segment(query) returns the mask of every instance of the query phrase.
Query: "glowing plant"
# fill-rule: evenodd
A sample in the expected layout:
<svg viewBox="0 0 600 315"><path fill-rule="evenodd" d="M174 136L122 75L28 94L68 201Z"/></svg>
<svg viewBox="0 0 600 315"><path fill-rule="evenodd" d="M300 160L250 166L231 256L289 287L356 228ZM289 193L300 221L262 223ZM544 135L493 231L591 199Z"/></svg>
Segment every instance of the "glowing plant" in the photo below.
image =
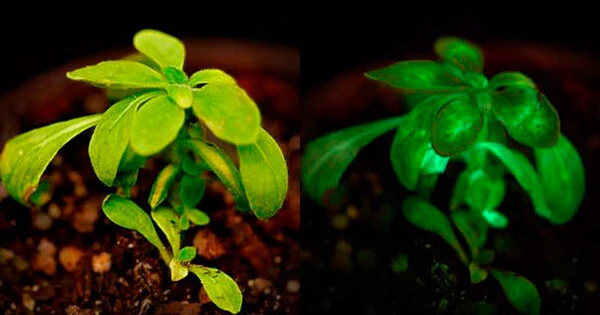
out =
<svg viewBox="0 0 600 315"><path fill-rule="evenodd" d="M117 188L117 192L106 197L102 205L105 215L118 226L137 231L158 249L163 260L170 267L172 281L179 281L191 272L198 276L210 298L220 308L236 314L241 310L242 295L235 281L217 269L190 263L196 255L196 248L180 246L181 231L189 230L191 223L200 226L210 223L209 215L196 208L203 197L207 172L213 172L234 196L237 209L245 212L252 211L260 219L270 218L282 207L288 188L287 166L283 154L276 142L261 126L261 115L255 103L231 76L218 69L207 69L196 72L189 78L183 71L185 47L178 39L162 32L148 29L140 31L134 36L133 43L139 53L120 60L103 62L66 73L68 78L106 89L110 97L116 101L106 112L60 122L24 133L7 142L0 158L0 178L10 195L24 205L30 205L44 171L61 147L77 135L95 126L89 145L89 157L97 177L107 186ZM155 179L148 201L151 211L150 215L130 199L130 189L136 184L139 169L152 157L160 157L168 163ZM235 145L239 162L239 170L229 156L215 144L207 142L207 128L220 140ZM171 248L167 249L156 232L153 221L165 235Z"/></svg>
<svg viewBox="0 0 600 315"><path fill-rule="evenodd" d="M302 170L304 189L311 198L321 203L327 191L337 186L345 170L363 147L386 132L396 129L390 152L392 166L400 182L409 190L418 193L404 201L403 213L410 222L421 228L438 234L456 250L460 258L470 270L472 283L482 282L490 274L499 281L509 301L521 312L538 315L541 303L538 292L533 284L522 276L488 266L494 259L494 252L484 248L489 228L505 229L509 220L499 209L506 192L505 175L511 174L530 197L536 213L554 224L565 224L575 215L585 192L584 170L580 156L574 147L560 131L559 117L553 107L531 79L519 72L500 72L488 80L483 74L483 54L477 46L461 38L445 37L435 42L434 49L440 60L435 61L425 60L403 61L366 73L367 77L399 89L405 94L409 110L408 114L356 126L329 134L312 141L306 147ZM441 211L429 202L439 175L445 172L447 164L458 160L466 166L458 178L450 200L449 215ZM464 250L456 236L453 223L469 246L469 254ZM525 153L532 153L533 158L528 158Z"/></svg>

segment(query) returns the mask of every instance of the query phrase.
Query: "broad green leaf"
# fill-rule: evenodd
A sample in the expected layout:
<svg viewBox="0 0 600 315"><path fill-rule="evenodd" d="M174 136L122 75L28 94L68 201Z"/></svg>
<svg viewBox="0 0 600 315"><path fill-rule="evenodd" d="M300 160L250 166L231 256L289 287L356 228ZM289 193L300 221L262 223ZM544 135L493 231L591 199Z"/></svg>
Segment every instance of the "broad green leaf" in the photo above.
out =
<svg viewBox="0 0 600 315"><path fill-rule="evenodd" d="M242 185L242 181L238 170L229 156L215 145L196 140L192 140L187 142L189 148L203 160L217 176L233 195L236 201L236 206L241 210L249 210L250 208Z"/></svg>
<svg viewBox="0 0 600 315"><path fill-rule="evenodd" d="M210 170L206 164L206 163L202 162L198 162L188 155L184 155L182 163L182 168L185 173L191 176L200 176L200 175L203 171Z"/></svg>
<svg viewBox="0 0 600 315"><path fill-rule="evenodd" d="M471 103L469 97L460 97L445 105L439 109L434 120L431 136L432 146L439 155L444 156L451 156L463 151L471 147L476 139L482 127L483 117L479 109L476 105Z"/></svg>
<svg viewBox="0 0 600 315"><path fill-rule="evenodd" d="M200 84L220 83L221 84L237 84L234 78L228 74L221 70L217 69L204 69L194 73L190 78L188 82L188 86L195 87Z"/></svg>
<svg viewBox="0 0 600 315"><path fill-rule="evenodd" d="M192 260L196 257L197 252L195 247L191 246L186 246L179 251L178 256L177 256L179 261L184 262L188 262Z"/></svg>
<svg viewBox="0 0 600 315"><path fill-rule="evenodd" d="M165 257L165 248L156 232L151 219L149 215L132 201L114 194L111 194L107 196L103 202L102 207L104 214L114 223L124 228L137 231L143 236L152 244L161 251L164 259Z"/></svg>
<svg viewBox="0 0 600 315"><path fill-rule="evenodd" d="M307 145L302 160L302 168L301 170L303 187L311 198L320 203L323 202L323 198L328 190L336 187L350 163L354 160L361 149L370 143L376 138L393 129L398 127L402 121L405 121L407 116L401 116L368 123L352 127L331 133L311 141Z"/></svg>
<svg viewBox="0 0 600 315"><path fill-rule="evenodd" d="M522 88L510 87L500 92L494 93L492 106L496 117L505 127L509 135L518 142L536 148L554 146L560 133L560 122L557 112L542 93L530 88Z"/></svg>
<svg viewBox="0 0 600 315"><path fill-rule="evenodd" d="M472 258L477 257L485 244L487 238L488 226L481 216L471 211L457 210L451 212L451 218L457 228L461 233L469 246Z"/></svg>
<svg viewBox="0 0 600 315"><path fill-rule="evenodd" d="M197 209L185 209L185 214L191 222L192 222L196 225L201 226L206 225L210 223L210 217L204 212Z"/></svg>
<svg viewBox="0 0 600 315"><path fill-rule="evenodd" d="M89 151L90 161L97 176L105 185L111 187L119 169L124 154L127 148L130 137L130 128L136 113L137 109L141 104L158 95L158 92L132 96L122 100L113 105L103 114L94 131L89 144Z"/></svg>
<svg viewBox="0 0 600 315"><path fill-rule="evenodd" d="M427 231L435 233L442 237L446 242L456 250L460 258L463 262L467 262L468 259L453 230L450 222L446 215L431 204L417 197L410 197L405 200L402 207L404 215L407 219L410 222L416 226Z"/></svg>
<svg viewBox="0 0 600 315"><path fill-rule="evenodd" d="M494 261L495 257L495 252L492 250L486 249L481 251L480 251L478 255L474 257L474 262L475 262L479 265L488 265L492 263Z"/></svg>
<svg viewBox="0 0 600 315"><path fill-rule="evenodd" d="M171 84L176 85L183 84L187 84L188 80L187 74L183 71L174 67L170 66L163 68L162 71L163 73L167 79L167 81Z"/></svg>
<svg viewBox="0 0 600 315"><path fill-rule="evenodd" d="M488 273L488 271L479 267L478 265L472 263L469 265L469 269L471 278L471 283L474 284L479 283L487 279Z"/></svg>
<svg viewBox="0 0 600 315"><path fill-rule="evenodd" d="M503 145L496 143L485 142L483 143L478 143L476 147L487 150L495 155L505 165L522 187L528 193L532 200L533 205L537 214L547 219L552 218L552 214L547 205L541 183L533 167L525 155L517 151L509 149Z"/></svg>
<svg viewBox="0 0 600 315"><path fill-rule="evenodd" d="M240 174L242 183L251 208L258 218L265 219L272 217L282 206L288 191L288 170L284 156L277 142L262 128L259 137L256 143L251 145L243 145L237 146L238 155L240 163Z"/></svg>
<svg viewBox="0 0 600 315"><path fill-rule="evenodd" d="M434 50L438 56L453 63L465 71L472 71L481 72L483 68L483 64L484 60L482 52L478 46L464 39L456 37L443 37L435 41Z"/></svg>
<svg viewBox="0 0 600 315"><path fill-rule="evenodd" d="M228 275L217 269L196 265L191 265L189 269L192 272L197 275L211 300L216 306L223 310L236 314L240 312L243 298L240 290L235 281L230 277Z"/></svg>
<svg viewBox="0 0 600 315"><path fill-rule="evenodd" d="M501 72L493 76L489 82L489 87L494 90L499 91L499 89L504 89L510 87L520 87L524 88L537 89L537 87L533 80L528 77L521 72L507 71L505 72Z"/></svg>
<svg viewBox="0 0 600 315"><path fill-rule="evenodd" d="M205 181L202 177L198 176L192 176L185 174L181 177L180 190L180 198L183 205L188 208L193 208L200 202L204 195L206 185Z"/></svg>
<svg viewBox="0 0 600 315"><path fill-rule="evenodd" d="M101 118L101 114L95 114L53 124L29 131L19 135L11 139L6 143L0 156L0 177L8 193L15 199L26 206L31 195L36 189L43 173L60 149L70 140L87 129L97 124Z"/></svg>
<svg viewBox="0 0 600 315"><path fill-rule="evenodd" d="M125 197L129 198L131 195L131 190L137 181L139 170L127 172L119 172L116 177L113 183L113 186L118 187L123 193Z"/></svg>
<svg viewBox="0 0 600 315"><path fill-rule="evenodd" d="M420 168L421 172L420 173L421 175L428 174L440 174L445 172L448 163L450 159L447 157L443 157L436 153L432 146L430 144L422 160Z"/></svg>
<svg viewBox="0 0 600 315"><path fill-rule="evenodd" d="M145 29L135 34L133 41L135 48L140 52L147 56L162 67L171 66L182 70L185 58L185 48L182 42L176 38L161 31L150 29Z"/></svg>
<svg viewBox="0 0 600 315"><path fill-rule="evenodd" d="M188 230L190 226L190 221L187 215L182 215L178 223L179 228L184 231Z"/></svg>
<svg viewBox="0 0 600 315"><path fill-rule="evenodd" d="M383 68L372 71L365 74L367 78L382 82L396 88L402 89L409 92L430 93L453 92L470 88L460 77L450 71L442 63L426 60L412 60L410 61L402 61Z"/></svg>
<svg viewBox="0 0 600 315"><path fill-rule="evenodd" d="M180 172L180 169L176 166L172 164L169 164L161 170L161 171L157 176L152 186L150 194L148 198L148 202L151 208L154 209L164 201L167 197L169 191Z"/></svg>
<svg viewBox="0 0 600 315"><path fill-rule="evenodd" d="M503 214L493 209L487 209L483 210L482 215L486 220L490 226L491 226L498 229L505 229L508 225L508 218Z"/></svg>
<svg viewBox="0 0 600 315"><path fill-rule="evenodd" d="M166 89L168 96L180 107L184 109L190 108L192 106L193 98L192 91L190 87L186 85L169 85Z"/></svg>
<svg viewBox="0 0 600 315"><path fill-rule="evenodd" d="M137 62L125 60L120 60L116 61L107 61L101 62L95 65L85 67L67 73L67 77L72 80L85 82L91 85L102 88L120 89L143 88L160 88L165 87L169 84L162 74L147 66Z"/></svg>
<svg viewBox="0 0 600 315"><path fill-rule="evenodd" d="M196 116L213 132L215 136L223 140L238 145L255 143L259 137L261 126L261 116L258 108L254 102L250 97L243 89L236 85L230 84L209 84L199 89L193 91L193 110Z"/></svg>
<svg viewBox="0 0 600 315"><path fill-rule="evenodd" d="M180 108L166 95L162 95L152 99L142 106L136 115L131 126L131 145L135 152L143 156L150 156L158 153L175 140L179 131L184 124L185 114L184 110Z"/></svg>
<svg viewBox="0 0 600 315"><path fill-rule="evenodd" d="M465 202L474 209L481 211L485 209L497 208L503 200L505 195L505 183L503 178L493 178L481 169L476 169L469 172L468 186L465 192L464 199Z"/></svg>
<svg viewBox="0 0 600 315"><path fill-rule="evenodd" d="M504 271L493 269L490 272L499 282L509 302L519 311L530 315L536 315L540 314L541 302L540 296L534 284L532 283L524 277L511 272Z"/></svg>
<svg viewBox="0 0 600 315"><path fill-rule="evenodd" d="M151 215L153 219L167 238L171 246L171 250L174 255L178 253L180 248L180 243L181 233L178 227L179 218L176 213L172 209L165 207L159 207L151 211Z"/></svg>
<svg viewBox="0 0 600 315"><path fill-rule="evenodd" d="M585 192L585 171L581 158L572 143L562 134L554 147L546 148L534 149L537 170L540 181L544 191L544 195L552 213L550 221L556 224L566 223L576 214L581 203Z"/></svg>
<svg viewBox="0 0 600 315"><path fill-rule="evenodd" d="M179 281L185 278L189 274L189 270L187 266L182 265L180 261L177 259L172 259L169 264L169 266L171 270L171 280L175 282Z"/></svg>
<svg viewBox="0 0 600 315"><path fill-rule="evenodd" d="M147 157L143 157L134 152L130 145L128 145L125 151L122 156L121 160L119 164L118 171L119 173L124 172L124 173L131 172L135 172L139 170L145 163L148 159Z"/></svg>

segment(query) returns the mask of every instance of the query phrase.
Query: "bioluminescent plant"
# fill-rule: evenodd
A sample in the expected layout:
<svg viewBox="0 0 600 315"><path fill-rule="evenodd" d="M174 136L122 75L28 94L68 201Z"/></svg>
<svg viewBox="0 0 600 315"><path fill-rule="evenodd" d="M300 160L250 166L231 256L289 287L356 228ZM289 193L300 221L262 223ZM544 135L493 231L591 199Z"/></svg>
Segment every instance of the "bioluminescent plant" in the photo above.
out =
<svg viewBox="0 0 600 315"><path fill-rule="evenodd" d="M421 228L438 234L456 250L460 259L470 270L472 283L484 281L490 273L498 280L510 302L521 312L538 315L541 304L538 292L533 284L522 276L488 266L494 259L494 251L485 248L489 228L505 229L510 221L500 210L506 191L506 175L512 175L530 197L536 213L554 224L567 223L576 213L585 192L584 168L577 150L561 132L558 114L546 97L527 76L519 72L500 72L488 80L483 74L483 53L476 45L460 38L444 37L435 42L434 49L440 60L425 60L403 61L366 73L366 77L399 89L405 94L409 110L408 114L364 124L332 133L311 141L306 147L302 170L304 189L309 196L322 203L326 192L338 185L342 175L361 149L376 138L391 130L396 129L390 152L392 166L401 184L417 194L408 198L403 205L403 213L410 222ZM439 210L430 202L432 191L440 174L445 173L448 162L463 162L466 166L459 176L451 197L448 214ZM454 225L469 246L468 254L463 248L455 233Z"/></svg>
<svg viewBox="0 0 600 315"><path fill-rule="evenodd" d="M184 71L185 47L177 38L156 30L146 29L134 35L133 44L139 53L120 60L102 62L66 73L68 78L106 89L112 99L117 100L106 112L60 122L24 133L7 142L0 158L0 178L10 195L24 205L29 205L43 173L60 148L77 135L95 126L89 145L89 158L99 180L107 186L117 188L117 192L107 196L102 205L103 211L110 220L121 227L137 231L158 249L163 260L170 267L172 281L179 281L192 272L199 278L211 299L219 308L237 314L241 309L242 295L234 280L217 269L190 263L196 255L196 249L190 246L180 247L181 232L189 229L191 225L203 226L210 222L209 216L196 207L204 196L207 172L213 172L234 196L237 209L246 212L251 211L260 219L269 219L282 207L288 188L287 164L277 143L261 126L261 115L255 103L230 75L218 69L207 69L196 72L189 79ZM148 159L158 156L168 163L157 176L148 199L150 215L129 199L131 189L136 183L139 171ZM239 169L225 151L207 140L208 129L221 141L236 145ZM165 235L170 247L165 246L156 232L153 221Z"/></svg>

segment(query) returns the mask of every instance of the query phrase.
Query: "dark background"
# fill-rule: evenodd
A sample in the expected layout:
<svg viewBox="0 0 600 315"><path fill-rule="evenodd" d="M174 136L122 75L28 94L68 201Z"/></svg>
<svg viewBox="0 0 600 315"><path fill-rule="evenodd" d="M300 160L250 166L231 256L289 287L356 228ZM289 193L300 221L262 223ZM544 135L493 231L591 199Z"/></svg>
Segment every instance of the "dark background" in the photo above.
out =
<svg viewBox="0 0 600 315"><path fill-rule="evenodd" d="M250 2L246 1L126 1L109 0L105 1L27 1L20 2L14 1L0 3L0 31L2 42L0 52L0 95L26 80L78 57L96 53L106 49L131 46L133 35L142 28L155 28L179 37L226 38L249 40L294 46L298 43L297 19L299 15L298 6L293 3L286 3L271 1Z"/></svg>

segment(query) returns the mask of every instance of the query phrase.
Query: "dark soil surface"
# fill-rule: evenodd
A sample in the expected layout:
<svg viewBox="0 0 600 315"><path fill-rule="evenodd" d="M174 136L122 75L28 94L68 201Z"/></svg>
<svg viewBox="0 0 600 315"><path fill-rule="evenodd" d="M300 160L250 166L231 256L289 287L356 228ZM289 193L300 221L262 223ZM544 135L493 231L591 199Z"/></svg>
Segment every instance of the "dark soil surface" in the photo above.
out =
<svg viewBox="0 0 600 315"><path fill-rule="evenodd" d="M437 235L418 229L407 222L400 211L402 202L409 194L398 182L389 162L389 151L393 132L377 140L363 150L344 176L340 189L342 197L337 204L320 208L306 196L302 197L303 211L302 230L311 230L311 236L304 237L307 261L302 270L303 289L301 313L362 314L519 314L508 302L498 283L491 277L479 284L470 284L468 271L451 248ZM600 185L600 98L598 65L588 59L575 57L561 49L544 49L515 45L522 50L487 49L486 75L491 75L501 70L522 71L532 77L556 108L561 118L562 131L574 144L581 154L586 170L587 191L579 212L571 222L561 226L553 226L535 214L527 196L512 178L508 181L507 197L499 209L509 217L510 223L505 231L492 230L486 247L497 251L493 267L518 272L533 282L541 294L543 314L600 314L600 293L598 289L600 278L600 244L597 234L600 228L600 195L596 193ZM363 78L363 71L418 56L398 56L397 60L385 60L338 76L327 85L307 95L302 106L313 115L309 122L303 122L303 141L349 126L404 113L401 98L396 92ZM432 195L435 204L446 212L449 197L461 164L451 164ZM400 254L408 257L408 269L403 272L393 267Z"/></svg>
<svg viewBox="0 0 600 315"><path fill-rule="evenodd" d="M135 232L123 229L109 222L100 210L101 202L109 190L96 179L88 159L87 148L91 130L66 145L53 162L44 177L52 186L48 202L43 206L30 210L9 199L0 186L0 310L5 314L45 313L53 314L226 314L210 302L197 279L191 276L177 283L171 282L168 268L160 259L157 250ZM208 183L206 195L199 207L210 215L212 223L205 227L192 227L186 234L182 244L193 245L200 251L194 263L219 268L236 280L244 295L243 314L296 314L299 295L299 255L298 232L300 223L299 170L300 129L298 107L297 81L267 73L247 72L231 73L256 101L263 113L263 125L280 144L288 162L290 177L288 198L277 216L266 222L234 210L232 198L220 183L213 179ZM91 89L82 100L63 97L72 110L58 119L66 119L104 110L107 103L99 90ZM133 194L138 205L145 205L152 181L160 169L161 160L152 160L142 170ZM25 131L37 126L30 117L14 117L21 121L21 130Z"/></svg>

